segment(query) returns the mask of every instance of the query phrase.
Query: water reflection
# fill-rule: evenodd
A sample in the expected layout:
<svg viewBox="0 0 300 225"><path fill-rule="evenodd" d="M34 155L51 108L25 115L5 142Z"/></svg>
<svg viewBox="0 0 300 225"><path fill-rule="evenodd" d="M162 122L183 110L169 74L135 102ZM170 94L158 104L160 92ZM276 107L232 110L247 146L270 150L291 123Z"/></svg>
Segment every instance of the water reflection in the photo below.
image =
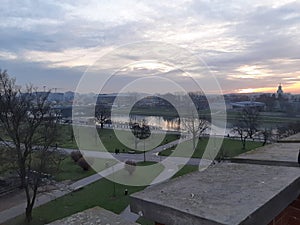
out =
<svg viewBox="0 0 300 225"><path fill-rule="evenodd" d="M144 120L146 120L147 124L154 129L170 131L181 131L185 129L182 125L181 127L181 122L179 117L156 116L150 116L134 115L130 115L130 118L129 118L125 116L114 116L114 118L112 118L113 123L116 124L122 124L129 125L129 122L140 122ZM223 135L223 129L215 125L211 124L209 129L207 129L205 133L207 134L211 133L215 135ZM230 129L226 129L226 135L228 134L233 135L233 134Z"/></svg>
<svg viewBox="0 0 300 225"><path fill-rule="evenodd" d="M158 129L166 130L171 131L179 131L180 129L180 118L176 117L155 116L150 116L134 115L130 115L130 118L129 118L125 116L114 116L113 120L112 118L113 123L128 124L129 124L130 120L132 122L139 122L145 120L149 126L154 127L155 127Z"/></svg>

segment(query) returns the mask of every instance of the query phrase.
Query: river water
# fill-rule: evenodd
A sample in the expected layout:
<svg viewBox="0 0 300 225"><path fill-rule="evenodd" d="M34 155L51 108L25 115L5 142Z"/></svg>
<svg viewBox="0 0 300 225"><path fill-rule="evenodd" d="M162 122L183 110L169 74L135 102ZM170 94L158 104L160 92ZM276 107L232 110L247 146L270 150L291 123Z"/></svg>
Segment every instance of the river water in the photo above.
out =
<svg viewBox="0 0 300 225"><path fill-rule="evenodd" d="M148 125L153 129L171 131L178 131L181 129L180 128L184 130L183 126L180 126L180 122L179 118L174 118L159 116L149 116L135 115L131 115L131 117L129 118L125 116L115 116L111 118L113 124L117 125L121 125L121 123L124 127L128 126L130 121L136 122L140 122L144 120L145 120L147 125ZM215 135L227 135L228 134L232 135L230 128L226 128L225 130L225 134L224 134L224 130L220 127L213 125L211 125L211 133ZM206 129L208 130L204 133L210 133L210 129Z"/></svg>

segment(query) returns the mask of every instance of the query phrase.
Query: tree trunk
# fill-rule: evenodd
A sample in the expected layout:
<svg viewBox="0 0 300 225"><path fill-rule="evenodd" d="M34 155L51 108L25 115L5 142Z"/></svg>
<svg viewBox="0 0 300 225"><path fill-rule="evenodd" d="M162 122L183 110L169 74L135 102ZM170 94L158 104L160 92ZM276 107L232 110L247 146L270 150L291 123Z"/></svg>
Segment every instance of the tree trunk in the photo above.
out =
<svg viewBox="0 0 300 225"><path fill-rule="evenodd" d="M21 180L20 178L21 184L20 185L20 189L24 189L26 186L25 178L26 180L25 176L27 176L21 171L20 170L20 174Z"/></svg>
<svg viewBox="0 0 300 225"><path fill-rule="evenodd" d="M30 192L27 186L26 190L27 200L26 213L25 211L26 217L26 219L29 223L32 219L32 214L33 206L34 206L37 195L38 187L40 186L39 179L40 178L36 178L36 180L34 182L34 186L32 195L30 198Z"/></svg>
<svg viewBox="0 0 300 225"><path fill-rule="evenodd" d="M240 135L240 139L242 144L242 149L244 149L243 137L244 136Z"/></svg>
<svg viewBox="0 0 300 225"><path fill-rule="evenodd" d="M32 211L33 205L31 199L29 187L28 181L25 181L26 183L25 189L24 189L26 196L27 202L25 214L26 215L26 219L29 223L32 219Z"/></svg>
<svg viewBox="0 0 300 225"><path fill-rule="evenodd" d="M135 137L134 138L135 150L137 150L138 139Z"/></svg>
<svg viewBox="0 0 300 225"><path fill-rule="evenodd" d="M194 133L193 135L193 141L192 139L193 143L193 151L197 150L195 149L196 147L196 139L197 137Z"/></svg>
<svg viewBox="0 0 300 225"><path fill-rule="evenodd" d="M31 222L32 220L32 212L33 206L34 205L30 204L28 206L27 204L26 211L25 215L26 213L26 218L27 222Z"/></svg>
<svg viewBox="0 0 300 225"><path fill-rule="evenodd" d="M243 148L241 149L245 150L246 148L246 139L243 139L242 142Z"/></svg>

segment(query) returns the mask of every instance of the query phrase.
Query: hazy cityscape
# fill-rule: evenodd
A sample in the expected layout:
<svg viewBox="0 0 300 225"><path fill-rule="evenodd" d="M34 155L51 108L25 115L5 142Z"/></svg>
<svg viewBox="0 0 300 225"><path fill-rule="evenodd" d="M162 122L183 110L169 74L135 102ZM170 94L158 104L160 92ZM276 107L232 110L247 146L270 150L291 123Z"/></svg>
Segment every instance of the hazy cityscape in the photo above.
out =
<svg viewBox="0 0 300 225"><path fill-rule="evenodd" d="M149 1L145 0L109 1L63 1L3 0L0 18L1 33L0 38L0 225L7 225L139 225L300 225L300 43L300 2L292 0L245 1L195 0Z"/></svg>

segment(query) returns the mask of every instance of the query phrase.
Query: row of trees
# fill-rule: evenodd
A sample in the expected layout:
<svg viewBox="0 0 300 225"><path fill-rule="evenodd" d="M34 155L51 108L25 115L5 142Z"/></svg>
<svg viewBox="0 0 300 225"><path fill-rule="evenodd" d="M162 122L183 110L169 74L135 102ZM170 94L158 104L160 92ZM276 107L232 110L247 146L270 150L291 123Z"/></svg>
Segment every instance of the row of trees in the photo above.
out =
<svg viewBox="0 0 300 225"><path fill-rule="evenodd" d="M287 124L282 125L275 128L267 128L261 126L260 113L256 108L247 107L240 111L235 120L233 126L232 131L239 136L242 144L242 148L245 149L247 140L252 139L259 136L263 140L262 144L265 145L269 141L275 138L274 130L277 130L276 138L280 138L284 137L300 132L300 122L295 122ZM209 118L199 115L198 112L190 113L194 111L189 112L184 119L179 120L179 126L189 132L192 136L193 148L194 150L196 147L196 142L199 137L209 128ZM98 105L96 108L96 119L100 122L102 129L104 123L110 119L110 110L104 105ZM131 124L132 133L136 136L136 140L142 140L148 137L147 134L145 137L144 133L149 133L147 132L142 132L146 126L148 128L150 127L145 124L145 120L140 123L136 122Z"/></svg>
<svg viewBox="0 0 300 225"><path fill-rule="evenodd" d="M252 108L248 107L250 108L244 108L239 114L236 121L233 126L233 131L239 135L242 144L242 148L245 149L246 147L246 142L248 138L253 139L253 135L258 131L258 126L259 120L258 122L259 116L259 112L256 108Z"/></svg>
<svg viewBox="0 0 300 225"><path fill-rule="evenodd" d="M235 133L239 135L242 145L243 149L247 148L246 147L246 141L249 139L254 139L254 135L263 138L263 146L269 141L273 139L278 139L292 135L300 132L300 122L298 121L285 124L279 126L275 128L267 128L261 126L261 119L259 111L255 108L244 108L238 115L232 129Z"/></svg>

